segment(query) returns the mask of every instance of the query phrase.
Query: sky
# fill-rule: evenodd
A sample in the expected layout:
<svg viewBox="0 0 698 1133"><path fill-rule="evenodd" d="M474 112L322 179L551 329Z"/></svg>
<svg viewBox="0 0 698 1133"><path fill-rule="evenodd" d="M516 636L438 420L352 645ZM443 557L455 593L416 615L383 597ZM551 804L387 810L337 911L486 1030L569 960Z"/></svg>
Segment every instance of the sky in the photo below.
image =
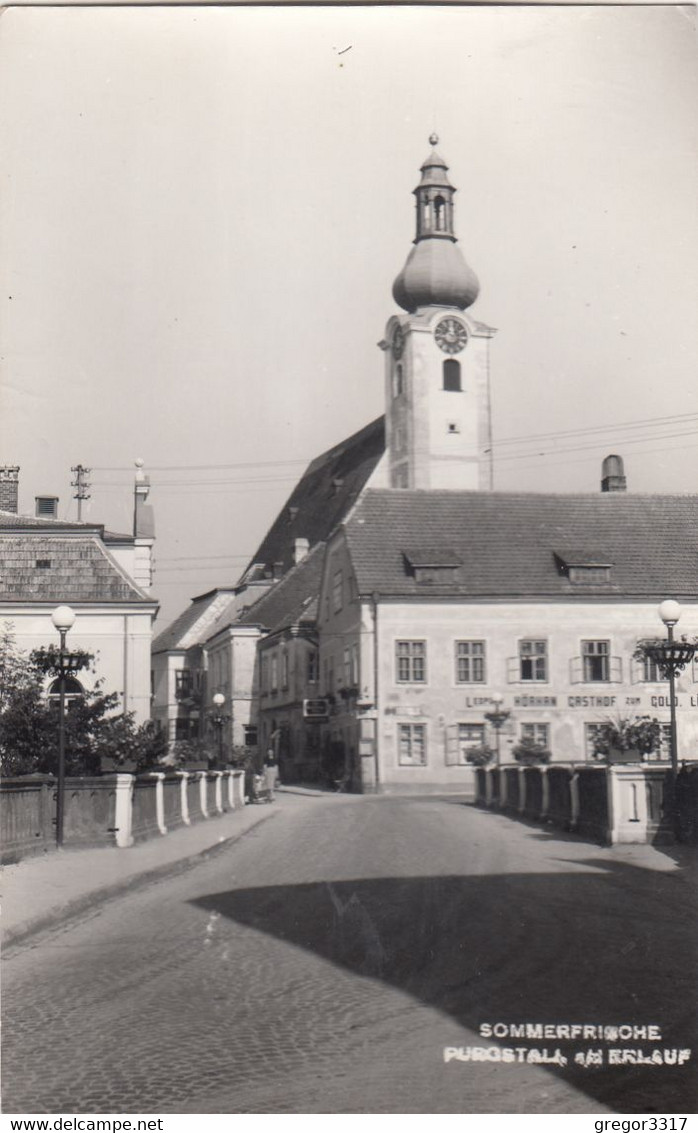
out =
<svg viewBox="0 0 698 1133"><path fill-rule="evenodd" d="M126 532L131 527L134 460L142 458L151 478L157 535L154 595L161 601L158 632L200 592L235 583L307 461L383 412L383 356L377 346L395 306L390 290L415 237L413 191L434 129L457 191L455 232L482 286L472 316L497 328L491 360L496 489L598 491L602 456L621 452L632 492L688 492L698 488L698 121L698 41L693 7L397 7L227 8L181 7L13 8L0 18L0 144L2 148L0 286L0 463L20 465L20 510L31 514L36 494L58 494L60 517L76 517L70 468L79 463L93 470L83 518Z"/></svg>

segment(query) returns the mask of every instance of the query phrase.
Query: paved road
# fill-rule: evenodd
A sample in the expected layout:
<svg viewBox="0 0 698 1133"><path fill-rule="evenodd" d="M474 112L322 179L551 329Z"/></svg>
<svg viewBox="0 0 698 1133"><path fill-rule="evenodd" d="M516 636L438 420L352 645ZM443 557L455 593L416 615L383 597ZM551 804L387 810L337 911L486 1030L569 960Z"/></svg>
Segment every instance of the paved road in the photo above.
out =
<svg viewBox="0 0 698 1133"><path fill-rule="evenodd" d="M575 1067L573 1051L604 1048L601 1042L502 1041L499 1046L559 1048L571 1059L566 1067L444 1060L444 1047L492 1046L477 1036L482 1023L654 1024L662 1027L662 1043L627 1042L616 1047L694 1048L696 941L693 911L695 888L667 856L645 847L610 851L449 801L283 796L274 817L211 860L179 876L102 907L90 916L7 953L4 978L4 1107L6 1112L142 1112L288 1113L691 1112L696 1109L695 1062L682 1067Z"/></svg>

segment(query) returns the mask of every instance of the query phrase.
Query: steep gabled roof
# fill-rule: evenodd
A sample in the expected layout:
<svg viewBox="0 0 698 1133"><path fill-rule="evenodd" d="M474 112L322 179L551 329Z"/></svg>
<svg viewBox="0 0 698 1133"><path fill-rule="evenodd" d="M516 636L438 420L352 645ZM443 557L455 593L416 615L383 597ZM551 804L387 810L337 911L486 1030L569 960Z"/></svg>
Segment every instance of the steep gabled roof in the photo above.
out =
<svg viewBox="0 0 698 1133"><path fill-rule="evenodd" d="M658 600L667 597L698 599L698 496L654 496L613 493L567 495L446 491L368 490L346 522L346 535L360 593L405 596L453 595L469 598L549 599L559 597L584 600L597 595ZM461 561L444 582L420 581L410 567L405 555L412 548L446 543ZM582 548L588 560L610 564L608 582L578 585L561 571L556 551L565 548Z"/></svg>
<svg viewBox="0 0 698 1133"><path fill-rule="evenodd" d="M261 598L236 620L239 625L259 625L269 632L274 632L288 625L294 625L312 618L320 589L325 547L325 542L317 544L300 563L296 565L285 575Z"/></svg>
<svg viewBox="0 0 698 1133"><path fill-rule="evenodd" d="M37 602L84 603L124 602L156 605L155 601L135 584L107 550L99 537L92 532L66 534L59 529L53 532L41 531L28 533L0 531L0 601L23 604Z"/></svg>
<svg viewBox="0 0 698 1133"><path fill-rule="evenodd" d="M269 568L281 563L283 573L293 566L294 543L296 538L307 539L311 547L326 539L335 526L342 521L364 487L385 449L385 433L384 418L380 417L353 435L319 456L311 462L278 515L249 565L260 563Z"/></svg>
<svg viewBox="0 0 698 1133"><path fill-rule="evenodd" d="M230 602L235 590L226 588L213 590L193 598L189 607L155 638L152 648L153 655L173 650L185 650L202 643L209 635L212 626L223 610Z"/></svg>

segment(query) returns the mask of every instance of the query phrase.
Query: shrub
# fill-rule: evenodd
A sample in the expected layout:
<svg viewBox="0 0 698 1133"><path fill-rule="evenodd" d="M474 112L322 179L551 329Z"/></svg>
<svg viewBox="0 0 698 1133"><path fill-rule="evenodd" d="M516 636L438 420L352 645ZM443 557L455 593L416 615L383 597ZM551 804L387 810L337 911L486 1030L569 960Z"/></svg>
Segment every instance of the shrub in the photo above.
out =
<svg viewBox="0 0 698 1133"><path fill-rule="evenodd" d="M529 738L522 738L512 749L512 753L517 761L529 765L542 764L549 763L551 756L550 751L543 745L537 743Z"/></svg>
<svg viewBox="0 0 698 1133"><path fill-rule="evenodd" d="M625 751L637 749L640 754L646 755L656 750L660 746L661 728L657 720L648 716L636 717L619 717L605 721L601 726L597 743L597 750L605 755L613 748Z"/></svg>
<svg viewBox="0 0 698 1133"><path fill-rule="evenodd" d="M468 748L466 755L467 762L477 766L484 766L492 761L495 753L492 748L485 744L481 744Z"/></svg>
<svg viewBox="0 0 698 1133"><path fill-rule="evenodd" d="M41 650L28 657L16 648L10 626L6 624L0 638L0 768L5 776L45 773L55 774L58 768L59 729L59 703L44 696L45 673L51 671L55 651ZM98 774L102 757L112 758L118 766L127 760L135 760L138 771L156 764L165 751L165 740L152 722L137 726L132 712L118 712L120 700L118 693L104 694L101 681L94 688L69 700L66 707L65 728L66 774L73 776Z"/></svg>

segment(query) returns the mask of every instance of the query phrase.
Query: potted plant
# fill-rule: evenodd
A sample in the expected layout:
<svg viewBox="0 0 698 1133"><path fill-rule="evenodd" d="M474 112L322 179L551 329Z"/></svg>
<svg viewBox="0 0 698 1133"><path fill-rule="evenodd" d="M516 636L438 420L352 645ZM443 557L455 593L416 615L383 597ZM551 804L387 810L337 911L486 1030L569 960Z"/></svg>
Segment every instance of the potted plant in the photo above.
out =
<svg viewBox="0 0 698 1133"><path fill-rule="evenodd" d="M475 766L480 767L485 766L493 760L495 754L492 748L485 744L479 744L468 748L466 754L466 758L467 762Z"/></svg>
<svg viewBox="0 0 698 1133"><path fill-rule="evenodd" d="M597 743L597 750L606 757L609 763L619 763L640 762L643 757L658 749L661 736L661 727L657 720L648 716L620 717L609 719L602 724Z"/></svg>
<svg viewBox="0 0 698 1133"><path fill-rule="evenodd" d="M537 743L531 738L525 737L512 747L512 754L517 761L525 765L535 765L549 762L551 757L551 753L544 745Z"/></svg>

